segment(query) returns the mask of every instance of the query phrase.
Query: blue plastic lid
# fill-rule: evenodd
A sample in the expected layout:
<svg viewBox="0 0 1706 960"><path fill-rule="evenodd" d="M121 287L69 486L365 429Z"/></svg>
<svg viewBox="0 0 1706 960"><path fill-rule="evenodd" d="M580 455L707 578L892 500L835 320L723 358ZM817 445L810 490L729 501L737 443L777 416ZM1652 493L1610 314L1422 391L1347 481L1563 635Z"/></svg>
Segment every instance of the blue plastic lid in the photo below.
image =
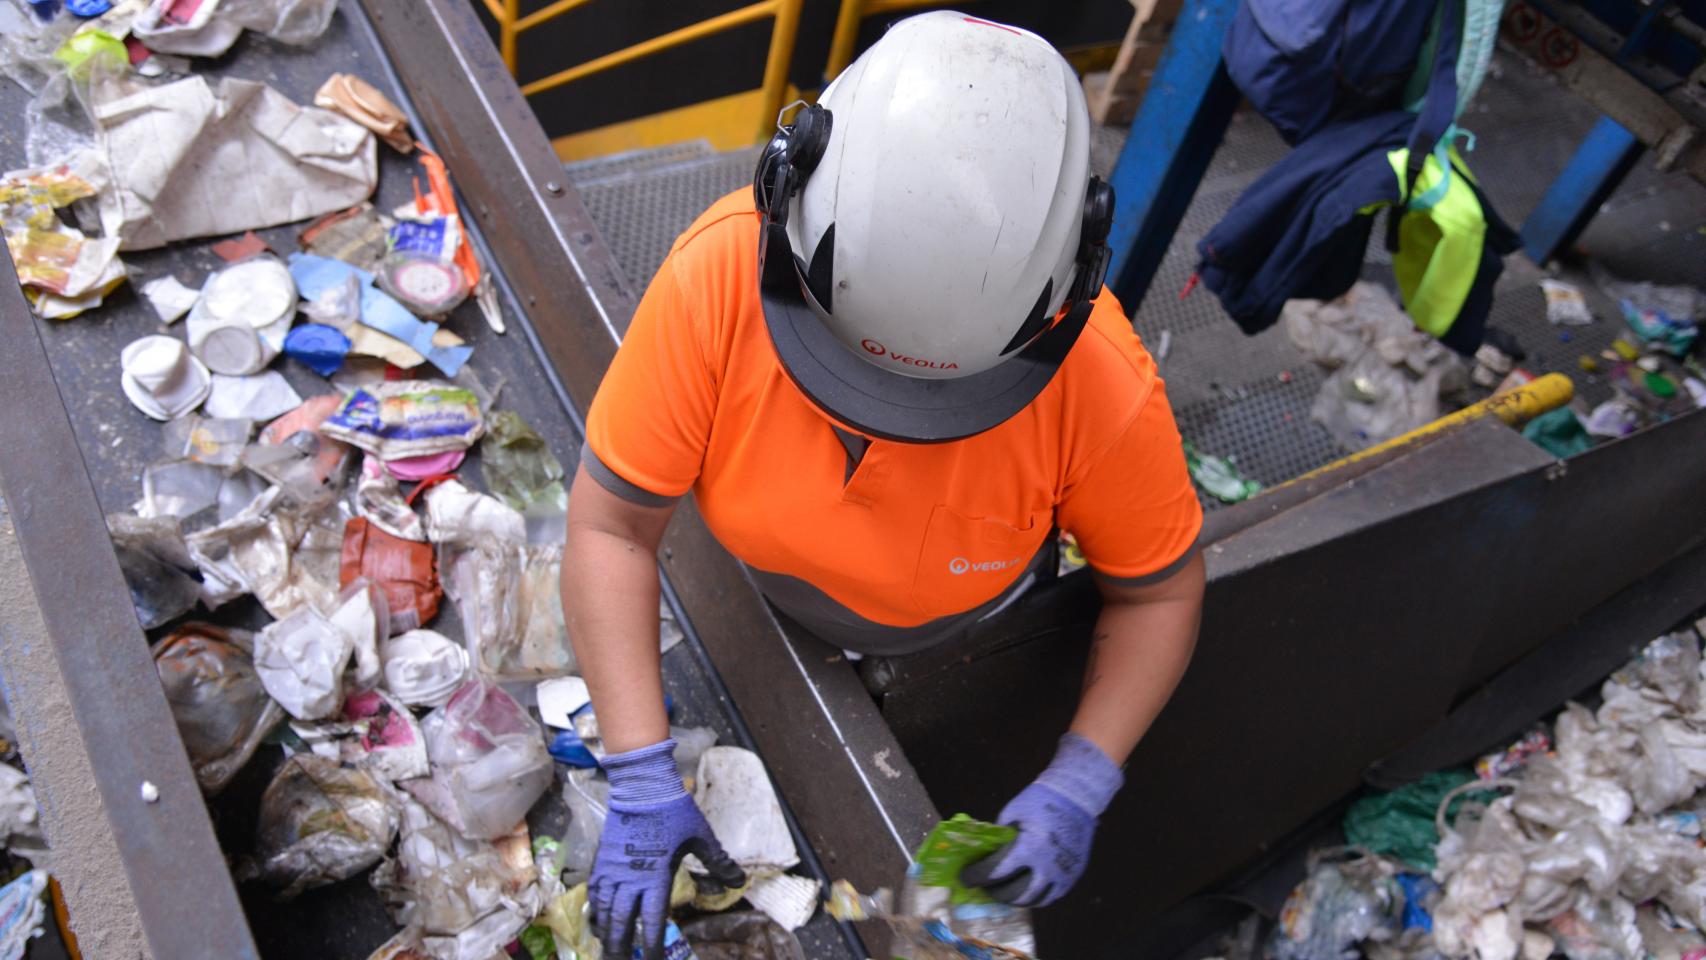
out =
<svg viewBox="0 0 1706 960"><path fill-rule="evenodd" d="M324 376L329 376L340 368L351 347L351 342L345 334L333 327L316 323L307 323L294 327L288 334L284 342L284 351L290 356Z"/></svg>

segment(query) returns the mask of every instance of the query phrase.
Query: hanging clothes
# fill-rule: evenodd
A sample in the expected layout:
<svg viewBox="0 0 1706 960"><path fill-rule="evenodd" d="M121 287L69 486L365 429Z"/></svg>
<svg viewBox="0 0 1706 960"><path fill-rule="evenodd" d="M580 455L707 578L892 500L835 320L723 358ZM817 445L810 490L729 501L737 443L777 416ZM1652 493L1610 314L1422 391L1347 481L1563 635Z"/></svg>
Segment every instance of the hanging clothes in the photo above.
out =
<svg viewBox="0 0 1706 960"><path fill-rule="evenodd" d="M1344 294L1359 277L1375 216L1380 210L1398 208L1406 191L1413 196L1398 218L1394 269L1405 308L1416 325L1460 353L1471 355L1480 344L1503 256L1517 249L1517 236L1492 208L1455 149L1438 149L1425 158L1411 191L1404 190L1410 157L1406 145L1415 117L1403 110L1330 124L1302 143L1247 189L1223 219L1199 244L1201 282L1219 297L1225 309L1248 335L1275 323L1286 300L1296 298L1332 299Z"/></svg>

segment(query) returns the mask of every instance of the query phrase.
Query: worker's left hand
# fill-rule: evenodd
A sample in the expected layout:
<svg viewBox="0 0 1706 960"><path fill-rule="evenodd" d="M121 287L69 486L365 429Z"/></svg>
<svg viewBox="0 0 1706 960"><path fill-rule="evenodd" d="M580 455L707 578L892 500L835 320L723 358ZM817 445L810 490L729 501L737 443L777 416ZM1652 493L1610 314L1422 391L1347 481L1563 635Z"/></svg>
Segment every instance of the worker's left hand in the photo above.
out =
<svg viewBox="0 0 1706 960"><path fill-rule="evenodd" d="M1045 772L1004 807L998 822L1019 828L1018 837L1000 850L967 866L961 873L961 883L985 888L997 900L1029 908L1049 905L1065 894L1080 879L1088 860L1097 819L1124 781L1119 767L1093 743L1076 733L1063 735L1055 757Z"/></svg>

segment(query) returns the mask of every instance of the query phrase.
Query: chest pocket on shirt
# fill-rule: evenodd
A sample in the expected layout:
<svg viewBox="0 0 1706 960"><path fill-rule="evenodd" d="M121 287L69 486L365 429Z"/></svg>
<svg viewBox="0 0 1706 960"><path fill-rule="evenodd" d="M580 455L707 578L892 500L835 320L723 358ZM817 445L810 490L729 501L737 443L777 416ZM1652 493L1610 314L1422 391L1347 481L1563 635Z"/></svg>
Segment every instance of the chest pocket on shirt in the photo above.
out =
<svg viewBox="0 0 1706 960"><path fill-rule="evenodd" d="M1045 511L1031 515L1022 528L998 519L968 517L943 504L934 508L925 534L914 579L913 599L922 614L934 618L966 612L997 596L1021 574L1052 528L1052 512Z"/></svg>

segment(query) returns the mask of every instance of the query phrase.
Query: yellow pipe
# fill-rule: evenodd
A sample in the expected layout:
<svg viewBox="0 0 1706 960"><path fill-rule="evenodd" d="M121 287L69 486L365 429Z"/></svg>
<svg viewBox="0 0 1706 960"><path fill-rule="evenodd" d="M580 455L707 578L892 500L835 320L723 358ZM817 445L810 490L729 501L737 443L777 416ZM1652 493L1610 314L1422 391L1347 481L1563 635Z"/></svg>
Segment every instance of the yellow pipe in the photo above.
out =
<svg viewBox="0 0 1706 960"><path fill-rule="evenodd" d="M517 67L516 41L519 30L518 21L520 0L503 0L505 14L500 23L500 54L507 68L513 77L516 73Z"/></svg>
<svg viewBox="0 0 1706 960"><path fill-rule="evenodd" d="M1409 432L1309 472L1289 482L1298 482L1310 479L1337 468L1428 437L1454 426L1490 415L1497 416L1507 424L1517 426L1539 415L1567 404L1573 398L1573 382L1563 373L1550 373L1502 394L1485 399Z"/></svg>
<svg viewBox="0 0 1706 960"><path fill-rule="evenodd" d="M501 30L504 26L506 22L506 14L503 7L498 0L483 0L485 6L493 18L498 24Z"/></svg>
<svg viewBox="0 0 1706 960"><path fill-rule="evenodd" d="M762 84L761 111L757 132L757 143L768 139L773 131L787 91L789 69L793 56L800 13L803 0L777 0L774 26Z"/></svg>
<svg viewBox="0 0 1706 960"><path fill-rule="evenodd" d="M526 96L541 93L596 73L631 62L657 52L688 43L771 15L779 5L779 0L762 1L640 43L567 69L523 86L520 91ZM800 0L780 0L797 5Z"/></svg>
<svg viewBox="0 0 1706 960"><path fill-rule="evenodd" d="M851 63L859 27L863 17L863 0L841 0L824 77L826 83L833 80Z"/></svg>
<svg viewBox="0 0 1706 960"><path fill-rule="evenodd" d="M520 19L516 23L517 32L524 31L538 24L555 18L587 2L587 0L558 0L553 3Z"/></svg>

